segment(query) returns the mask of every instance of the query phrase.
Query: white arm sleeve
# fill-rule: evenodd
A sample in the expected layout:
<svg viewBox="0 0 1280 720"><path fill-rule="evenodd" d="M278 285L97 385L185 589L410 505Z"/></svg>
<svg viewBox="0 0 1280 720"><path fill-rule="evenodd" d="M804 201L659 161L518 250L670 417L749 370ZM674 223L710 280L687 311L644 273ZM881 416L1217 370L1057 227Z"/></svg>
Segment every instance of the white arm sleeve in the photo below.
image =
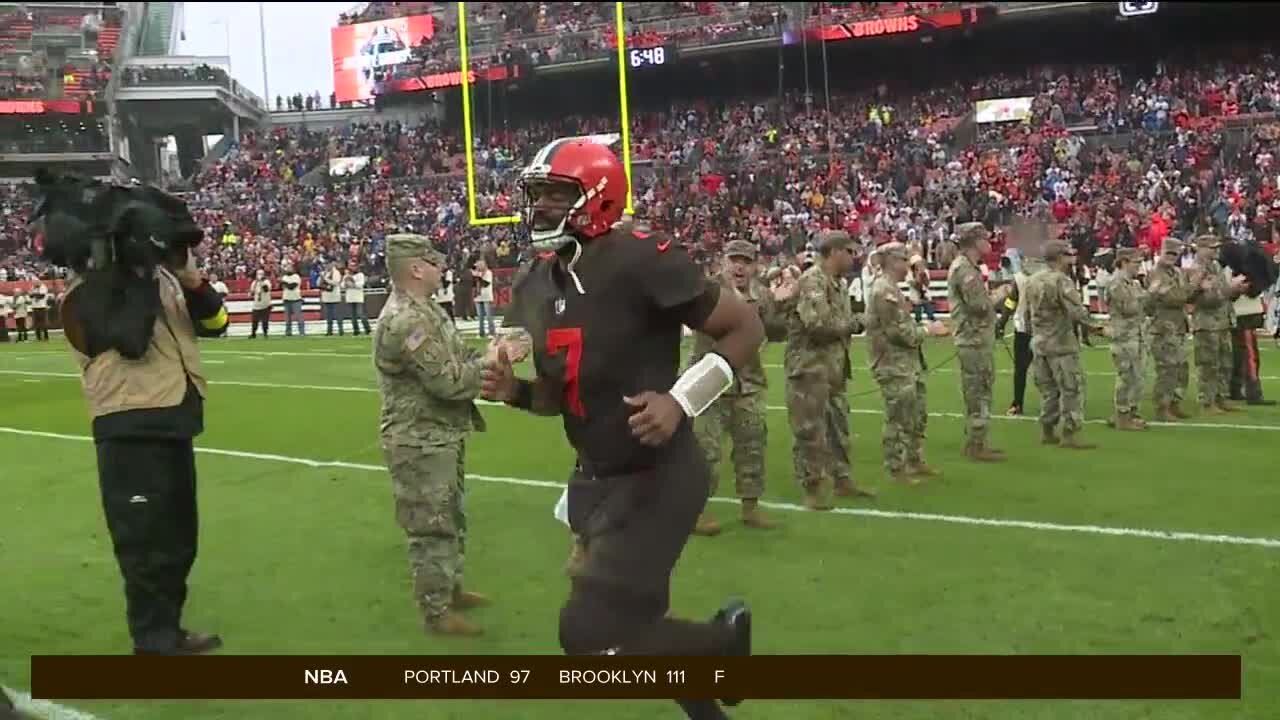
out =
<svg viewBox="0 0 1280 720"><path fill-rule="evenodd" d="M669 392L682 408L688 417L696 417L702 413L732 385L734 378L733 370L725 358L713 352L709 352L683 373Z"/></svg>

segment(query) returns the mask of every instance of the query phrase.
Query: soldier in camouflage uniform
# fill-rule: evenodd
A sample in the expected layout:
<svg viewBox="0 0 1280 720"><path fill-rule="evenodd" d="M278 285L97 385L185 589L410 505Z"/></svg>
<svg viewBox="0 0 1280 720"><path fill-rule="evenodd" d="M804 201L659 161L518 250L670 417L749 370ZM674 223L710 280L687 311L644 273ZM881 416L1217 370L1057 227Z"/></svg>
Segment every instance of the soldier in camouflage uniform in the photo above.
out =
<svg viewBox="0 0 1280 720"><path fill-rule="evenodd" d="M380 444L392 478L397 522L406 534L415 595L427 629L441 634L476 635L482 631L457 612L487 603L484 597L461 589L466 539L466 519L463 506L465 438L473 430L484 430L484 421L473 402L480 392L480 378L485 358L464 343L445 312L431 299L445 267L445 256L434 250L425 236L397 233L386 238L386 261L394 288L379 316L374 341L374 358L382 399Z"/></svg>
<svg viewBox="0 0 1280 720"><path fill-rule="evenodd" d="M932 323L928 332L913 320L912 306L899 287L909 274L909 254L906 246L896 241L880 246L878 252L882 260L882 271L871 285L867 295L866 329L868 340L869 367L880 389L885 405L882 445L883 462L891 480L916 485L921 478L936 477L941 474L928 466L924 460L923 444L927 422L927 397L924 373L923 342L927 335L947 335L947 328L940 323Z"/></svg>
<svg viewBox="0 0 1280 720"><path fill-rule="evenodd" d="M1186 275L1178 266L1184 247L1182 242L1170 238L1163 241L1160 254L1147 282L1150 348L1156 375L1153 389L1154 417L1156 421L1167 422L1190 417L1180 406L1189 381L1189 369L1186 355L1185 342L1188 329L1186 306L1190 301L1193 290Z"/></svg>
<svg viewBox="0 0 1280 720"><path fill-rule="evenodd" d="M969 459L981 462L996 462L1005 460L1003 453L988 446L988 431L995 373L994 362L995 327L998 308L1009 294L1010 284L990 291L979 267L982 258L990 252L989 233L982 223L972 222L960 225L957 229L960 253L950 265L948 277L948 295L952 327L961 373L961 387L966 410L966 442L963 453Z"/></svg>
<svg viewBox="0 0 1280 720"><path fill-rule="evenodd" d="M1138 407L1141 399L1147 340L1144 336L1144 324L1148 302L1147 293L1136 276L1142 257L1141 252L1133 248L1122 248L1116 252L1115 270L1108 288L1112 358L1115 366L1114 417L1107 423L1118 430L1137 431L1148 429L1146 423L1138 414Z"/></svg>
<svg viewBox="0 0 1280 720"><path fill-rule="evenodd" d="M767 378L758 352L756 357L736 372L733 385L695 420L695 433L712 470L710 496L716 496L719 483L719 464L726 427L733 443L732 458L743 524L751 528L770 529L775 524L758 509L758 501L764 491L767 431L766 416L766 396ZM785 338L786 329L785 304L794 292L795 284L782 284L771 290L762 285L757 275L755 246L748 241L736 240L727 243L720 281L726 291L737 293L758 309L768 340L779 341ZM708 508L699 519L694 531L697 535L714 536L721 531L720 525ZM701 359L714 345L712 338L700 333L695 335L690 365Z"/></svg>
<svg viewBox="0 0 1280 720"><path fill-rule="evenodd" d="M1215 415L1237 410L1227 402L1232 364L1231 338L1232 302L1241 285L1231 285L1217 259L1220 240L1213 235L1202 235L1195 240L1196 264L1190 274L1189 282L1192 288L1192 308L1191 324L1195 360L1198 372L1198 392L1203 415Z"/></svg>
<svg viewBox="0 0 1280 720"><path fill-rule="evenodd" d="M801 274L795 293L795 304L788 316L787 343L784 360L788 415L794 438L793 457L795 475L804 492L804 504L812 510L829 510L833 506L826 494L829 484L837 495L875 496L870 490L854 485L850 475L847 383L851 376L849 349L850 337L862 331L864 323L852 311L846 285L842 280L854 267L854 244L847 232L827 230L818 237L818 261Z"/></svg>
<svg viewBox="0 0 1280 720"><path fill-rule="evenodd" d="M1099 330L1083 304L1077 285L1066 273L1075 259L1075 250L1062 241L1050 241L1045 247L1046 267L1031 278L1027 288L1032 341L1034 379L1041 397L1042 443L1073 449L1093 449L1094 445L1082 442L1078 437L1084 422L1085 377L1080 360L1080 343L1076 330L1078 325L1092 331ZM1057 433L1060 420L1062 428L1061 440Z"/></svg>

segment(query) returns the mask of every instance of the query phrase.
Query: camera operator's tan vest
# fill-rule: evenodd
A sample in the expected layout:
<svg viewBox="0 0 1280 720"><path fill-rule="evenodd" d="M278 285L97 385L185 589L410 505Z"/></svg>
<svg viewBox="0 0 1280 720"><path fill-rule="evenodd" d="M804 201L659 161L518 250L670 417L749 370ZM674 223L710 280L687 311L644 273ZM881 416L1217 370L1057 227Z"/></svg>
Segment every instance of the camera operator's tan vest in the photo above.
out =
<svg viewBox="0 0 1280 720"><path fill-rule="evenodd" d="M163 312L157 319L147 351L139 361L126 359L113 349L91 359L72 347L72 353L82 371L82 384L91 417L95 418L117 412L140 409L166 408L179 405L184 398L188 378L202 397L206 396L207 382L202 372L194 328L179 281L168 271L161 269L156 273L160 283L159 290ZM76 277L69 286L65 296L69 297L82 280Z"/></svg>

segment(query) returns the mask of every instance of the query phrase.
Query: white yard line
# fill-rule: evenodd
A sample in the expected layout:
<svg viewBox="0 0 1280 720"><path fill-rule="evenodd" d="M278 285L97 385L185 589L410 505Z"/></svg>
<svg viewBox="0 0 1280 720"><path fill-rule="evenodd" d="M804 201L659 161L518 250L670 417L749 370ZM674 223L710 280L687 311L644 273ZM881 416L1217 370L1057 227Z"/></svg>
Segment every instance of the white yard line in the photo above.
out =
<svg viewBox="0 0 1280 720"><path fill-rule="evenodd" d="M218 380L211 380L210 385L291 390L305 390L359 393L379 393L377 388L366 386L347 386ZM1176 428L1196 428L1275 432L1280 430L1280 426L1260 424L1241 424L1188 422L1166 423L1148 421L1148 425ZM79 379L79 374L37 371L0 370L0 375L11 375ZM991 415L992 420L1009 421L1038 422L1035 416L1019 416ZM850 408L850 414L861 415L883 415L882 410L871 408ZM931 418L964 419L965 415L960 413L937 412L928 414ZM767 405L768 410L778 412L787 410L784 405ZM1086 424L1097 425L1106 424L1104 419L1085 420ZM482 405L506 407L503 403L477 401Z"/></svg>
<svg viewBox="0 0 1280 720"><path fill-rule="evenodd" d="M886 519L909 520L955 524L1109 536L1133 537L1162 540L1262 547L1280 549L1280 538L1271 538L1090 525L1066 524L1021 520L841 507L829 511L835 514ZM196 453L292 464L315 468L337 468L384 473L387 469L381 465L340 461L328 461L274 454L201 447L196 447ZM564 483L513 477L468 474L467 478L476 481L562 490ZM0 433L71 441L92 442L92 437L30 430L0 426ZM804 507L790 503L762 501L761 506L781 511L808 512ZM734 498L717 497L711 500L718 503L738 503Z"/></svg>
<svg viewBox="0 0 1280 720"><path fill-rule="evenodd" d="M261 360L274 357L328 358L338 357L343 358L357 358L367 360L371 357L369 353L358 353L327 351L302 352L298 351L261 351L215 350L201 349L201 355L226 355L251 360ZM41 359L45 356L64 354L50 351L37 352L8 355L0 354L0 358L9 357L19 360L30 359ZM958 374L959 370L955 368L944 367L929 371L930 374ZM1115 377L1115 372L1099 371L1089 371L1087 375L1093 377ZM784 365L777 363L764 363L763 368L775 370L782 369ZM1280 381L1280 375L1264 375L1259 378L1265 381ZM1009 369L996 369L997 374L1010 375L1014 372ZM210 364L226 364L222 360L206 360ZM854 373L867 373L864 368L854 368Z"/></svg>
<svg viewBox="0 0 1280 720"><path fill-rule="evenodd" d="M48 720L103 720L102 718L88 712L42 700L34 700L29 693L5 687L3 689L13 701L17 709L21 712Z"/></svg>

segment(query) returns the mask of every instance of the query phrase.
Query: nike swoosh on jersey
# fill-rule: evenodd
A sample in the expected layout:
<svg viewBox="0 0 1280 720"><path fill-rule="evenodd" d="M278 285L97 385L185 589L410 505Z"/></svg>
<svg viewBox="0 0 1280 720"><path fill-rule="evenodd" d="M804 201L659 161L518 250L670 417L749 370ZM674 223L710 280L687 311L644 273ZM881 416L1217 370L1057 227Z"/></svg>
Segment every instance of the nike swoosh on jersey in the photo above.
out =
<svg viewBox="0 0 1280 720"><path fill-rule="evenodd" d="M669 239L657 245L657 250L660 252L665 252L670 246L672 241Z"/></svg>

